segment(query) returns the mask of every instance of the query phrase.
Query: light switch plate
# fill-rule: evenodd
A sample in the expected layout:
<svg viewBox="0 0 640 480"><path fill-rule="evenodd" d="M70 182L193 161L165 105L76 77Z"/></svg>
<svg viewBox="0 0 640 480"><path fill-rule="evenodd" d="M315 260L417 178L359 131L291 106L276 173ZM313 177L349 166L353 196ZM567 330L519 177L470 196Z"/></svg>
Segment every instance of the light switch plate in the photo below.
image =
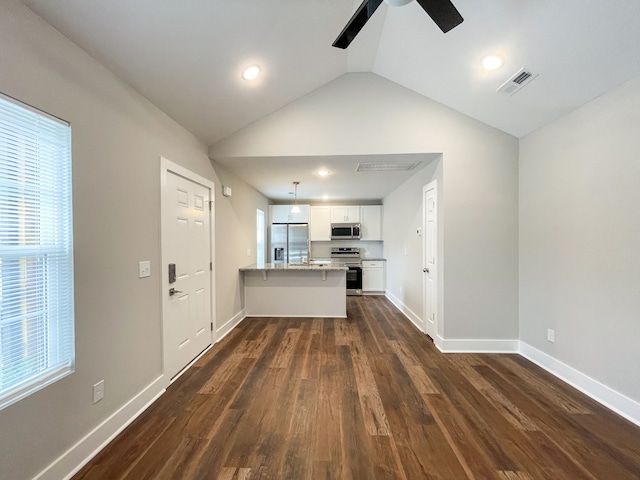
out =
<svg viewBox="0 0 640 480"><path fill-rule="evenodd" d="M143 278L151 276L150 275L150 261L142 261L140 262L139 263L139 278Z"/></svg>

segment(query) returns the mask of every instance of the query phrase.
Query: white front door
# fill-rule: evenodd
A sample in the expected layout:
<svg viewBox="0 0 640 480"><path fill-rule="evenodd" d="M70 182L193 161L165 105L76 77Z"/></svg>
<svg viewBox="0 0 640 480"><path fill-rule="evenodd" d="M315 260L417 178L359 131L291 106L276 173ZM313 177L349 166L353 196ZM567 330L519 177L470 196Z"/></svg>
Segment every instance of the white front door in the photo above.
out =
<svg viewBox="0 0 640 480"><path fill-rule="evenodd" d="M162 215L162 231L163 319L164 373L171 379L212 343L213 339L212 307L211 226L210 200L213 192L211 187L200 184L166 168L163 172Z"/></svg>
<svg viewBox="0 0 640 480"><path fill-rule="evenodd" d="M424 301L424 318L425 332L434 340L437 333L436 321L437 299L437 185L434 180L423 188L424 237L423 238L423 279L424 291L423 295Z"/></svg>

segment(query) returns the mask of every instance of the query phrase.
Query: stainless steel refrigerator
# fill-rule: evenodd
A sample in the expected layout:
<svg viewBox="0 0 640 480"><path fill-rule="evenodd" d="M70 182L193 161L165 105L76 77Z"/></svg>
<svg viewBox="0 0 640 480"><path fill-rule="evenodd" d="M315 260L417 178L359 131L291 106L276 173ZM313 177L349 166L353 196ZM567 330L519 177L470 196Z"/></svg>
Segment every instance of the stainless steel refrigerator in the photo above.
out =
<svg viewBox="0 0 640 480"><path fill-rule="evenodd" d="M271 224L271 238L270 259L270 263L307 263L309 252L309 237L308 224Z"/></svg>

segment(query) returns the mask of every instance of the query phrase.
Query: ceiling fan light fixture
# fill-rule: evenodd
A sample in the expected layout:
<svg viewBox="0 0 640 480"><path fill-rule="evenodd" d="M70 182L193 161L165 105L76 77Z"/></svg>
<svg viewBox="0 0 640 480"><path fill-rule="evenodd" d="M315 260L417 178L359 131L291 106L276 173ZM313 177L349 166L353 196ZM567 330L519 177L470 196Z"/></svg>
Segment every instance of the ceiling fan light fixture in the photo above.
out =
<svg viewBox="0 0 640 480"><path fill-rule="evenodd" d="M387 5L395 7L402 6L409 4L410 2L414 0L383 0Z"/></svg>
<svg viewBox="0 0 640 480"><path fill-rule="evenodd" d="M251 65L243 70L242 75L243 80L252 81L254 80L260 75L261 69L259 65Z"/></svg>
<svg viewBox="0 0 640 480"><path fill-rule="evenodd" d="M499 56L494 54L484 55L481 60L481 64L484 69L488 71L492 71L496 70L500 68L504 65L504 60Z"/></svg>

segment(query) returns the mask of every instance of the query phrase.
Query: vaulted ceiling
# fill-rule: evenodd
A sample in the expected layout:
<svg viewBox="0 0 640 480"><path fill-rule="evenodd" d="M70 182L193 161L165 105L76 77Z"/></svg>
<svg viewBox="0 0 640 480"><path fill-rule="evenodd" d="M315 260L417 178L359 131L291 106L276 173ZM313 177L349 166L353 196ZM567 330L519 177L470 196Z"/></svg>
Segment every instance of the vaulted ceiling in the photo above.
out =
<svg viewBox="0 0 640 480"><path fill-rule="evenodd" d="M135 0L120 2L97 0L21 0L25 4L208 145L212 144L348 72L372 72L519 138L561 116L640 73L640 0L453 0L465 22L444 35L415 1L401 8L382 5L346 51L330 46L360 2L349 0ZM523 67L539 76L512 96L495 90ZM480 58L491 52L503 56L503 68L489 73L480 67ZM243 68L254 63L261 65L264 73L253 83L239 78Z"/></svg>

